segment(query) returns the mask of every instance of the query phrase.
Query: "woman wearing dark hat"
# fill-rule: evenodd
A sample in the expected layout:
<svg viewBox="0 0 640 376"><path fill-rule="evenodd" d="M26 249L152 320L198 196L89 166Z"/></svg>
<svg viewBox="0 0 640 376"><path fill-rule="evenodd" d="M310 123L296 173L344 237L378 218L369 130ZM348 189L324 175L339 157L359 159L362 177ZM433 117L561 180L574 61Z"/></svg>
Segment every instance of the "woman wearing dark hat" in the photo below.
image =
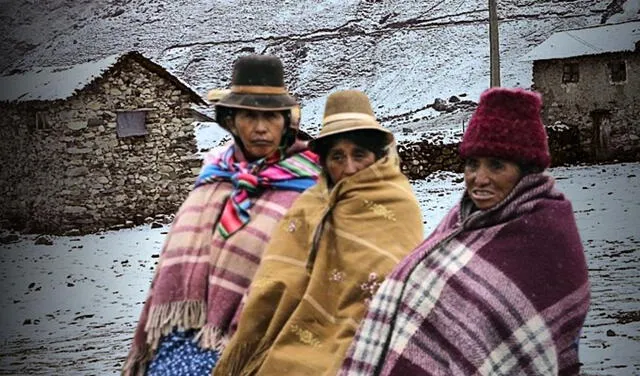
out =
<svg viewBox="0 0 640 376"><path fill-rule="evenodd" d="M319 154L323 173L317 185L304 192L285 216L274 233L253 283L236 332L225 350L215 371L215 375L335 375L372 295L391 268L423 239L423 226L419 206L407 179L400 171L398 157L394 150L393 135L376 121L367 96L359 91L349 90L333 93L327 100L323 124L319 137L311 142L311 148Z"/></svg>
<svg viewBox="0 0 640 376"><path fill-rule="evenodd" d="M460 146L460 154L466 161L464 172L466 190L460 202L446 216L431 235L394 269L374 298L353 342L339 375L575 375L579 373L578 342L580 331L588 310L590 295L585 257L570 202L555 187L554 179L542 172L550 163L546 134L539 115L542 103L539 94L519 89L494 88L483 93Z"/></svg>
<svg viewBox="0 0 640 376"><path fill-rule="evenodd" d="M209 375L227 339L232 321L238 312L241 300L250 283L261 260L264 249L277 223L301 192L315 184L320 171L316 155L307 149L306 144L297 139L298 120L291 117L291 111L297 104L284 87L282 62L276 57L251 55L239 58L234 65L232 86L229 92L216 102L217 122L232 134L235 142L224 149L215 151L206 156L203 168L192 191L179 210L166 239L154 279L135 334L133 346L123 369L124 375Z"/></svg>

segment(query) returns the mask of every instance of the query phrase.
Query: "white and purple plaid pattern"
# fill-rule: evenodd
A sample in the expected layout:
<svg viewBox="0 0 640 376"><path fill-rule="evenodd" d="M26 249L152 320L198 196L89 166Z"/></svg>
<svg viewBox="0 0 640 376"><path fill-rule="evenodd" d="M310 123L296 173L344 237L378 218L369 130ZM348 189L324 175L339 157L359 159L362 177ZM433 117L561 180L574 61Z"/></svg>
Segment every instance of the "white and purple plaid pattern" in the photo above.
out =
<svg viewBox="0 0 640 376"><path fill-rule="evenodd" d="M339 375L452 375L577 374L579 367L575 342L588 309L589 291L585 261L570 205L553 187L553 179L537 173L524 179L499 209L454 221L464 204L455 207L431 236L395 269L376 294L350 348ZM549 274L557 279L548 281L549 286L529 283L527 269L545 267L544 254L561 255L559 259L576 270L569 270L578 277L565 283L562 275ZM530 226L542 228L534 242L525 238ZM538 253L544 259L538 264L525 260L535 260ZM543 239L544 231L549 231L549 239ZM561 227L555 235L551 233L554 227Z"/></svg>

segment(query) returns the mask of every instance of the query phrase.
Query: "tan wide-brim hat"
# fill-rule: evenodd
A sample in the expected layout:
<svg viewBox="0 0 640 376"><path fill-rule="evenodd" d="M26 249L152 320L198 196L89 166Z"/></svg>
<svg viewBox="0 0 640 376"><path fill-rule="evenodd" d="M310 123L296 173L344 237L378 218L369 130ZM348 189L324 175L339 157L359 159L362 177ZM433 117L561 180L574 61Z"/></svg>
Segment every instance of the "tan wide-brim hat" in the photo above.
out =
<svg viewBox="0 0 640 376"><path fill-rule="evenodd" d="M392 143L394 139L393 133L389 130L381 126L376 119L369 100L366 94L357 90L343 90L331 94L327 99L323 119L321 131L317 137L309 142L309 148L313 150L328 137L342 133L359 130L375 130L381 132L387 140L388 145Z"/></svg>

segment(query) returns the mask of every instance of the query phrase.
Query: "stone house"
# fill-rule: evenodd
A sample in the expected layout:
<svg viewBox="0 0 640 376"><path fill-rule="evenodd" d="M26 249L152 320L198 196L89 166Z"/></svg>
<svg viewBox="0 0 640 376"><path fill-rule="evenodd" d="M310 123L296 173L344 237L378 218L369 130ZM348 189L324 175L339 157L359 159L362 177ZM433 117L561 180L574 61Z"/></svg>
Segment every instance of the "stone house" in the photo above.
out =
<svg viewBox="0 0 640 376"><path fill-rule="evenodd" d="M137 52L131 52L69 67L42 68L17 75L0 77L0 161L0 226L26 230L59 234L75 228L83 233L141 223L150 216L174 213L191 188L201 163L198 157L193 127L194 121L202 119L193 108L206 106L207 102L186 84L159 65Z"/></svg>
<svg viewBox="0 0 640 376"><path fill-rule="evenodd" d="M640 160L640 20L616 24L608 24L556 32L526 55L523 60L533 61L533 88L542 93L544 100L543 118L546 124L566 126L575 131L581 157L584 161Z"/></svg>

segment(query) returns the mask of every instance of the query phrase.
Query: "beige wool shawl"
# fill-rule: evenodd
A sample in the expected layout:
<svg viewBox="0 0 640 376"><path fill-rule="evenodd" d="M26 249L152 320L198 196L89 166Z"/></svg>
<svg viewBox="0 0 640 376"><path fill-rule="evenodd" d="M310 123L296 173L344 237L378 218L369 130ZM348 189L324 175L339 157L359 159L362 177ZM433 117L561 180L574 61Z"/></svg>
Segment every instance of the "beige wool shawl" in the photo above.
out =
<svg viewBox="0 0 640 376"><path fill-rule="evenodd" d="M399 169L399 160L395 152L352 176L344 179L329 190L324 175L317 185L303 193L279 223L266 250L239 320L238 328L213 372L217 375L335 375L367 307L368 302L384 278L400 260L419 244L423 237L423 224L420 209L409 182Z"/></svg>

